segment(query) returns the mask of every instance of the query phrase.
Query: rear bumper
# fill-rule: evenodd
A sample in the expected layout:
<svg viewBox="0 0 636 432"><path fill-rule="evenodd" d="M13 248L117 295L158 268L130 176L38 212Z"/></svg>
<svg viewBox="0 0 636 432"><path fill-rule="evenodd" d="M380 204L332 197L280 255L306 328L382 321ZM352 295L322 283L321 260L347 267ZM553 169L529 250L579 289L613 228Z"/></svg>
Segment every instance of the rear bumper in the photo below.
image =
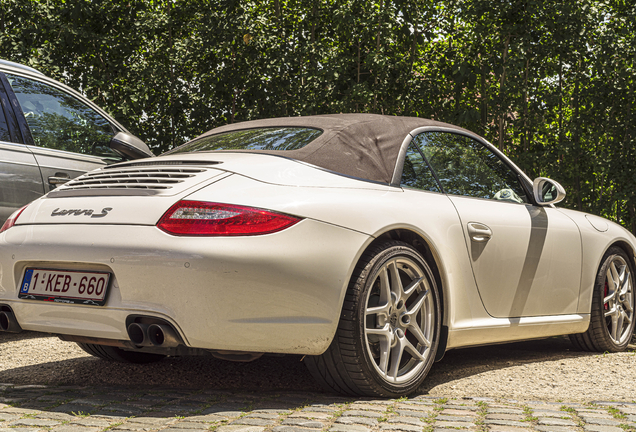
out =
<svg viewBox="0 0 636 432"><path fill-rule="evenodd" d="M370 239L368 235L312 220L306 219L286 230L265 236L221 238L172 237L153 226L71 225L18 225L0 235L0 303L11 306L22 329L61 334L128 341L126 318L130 315L146 315L161 318L172 324L188 346L206 349L263 352L319 354L327 348L335 332L347 284L361 250ZM73 305L18 299L18 286L27 267L38 267L77 270L110 271L113 275L105 306Z"/></svg>

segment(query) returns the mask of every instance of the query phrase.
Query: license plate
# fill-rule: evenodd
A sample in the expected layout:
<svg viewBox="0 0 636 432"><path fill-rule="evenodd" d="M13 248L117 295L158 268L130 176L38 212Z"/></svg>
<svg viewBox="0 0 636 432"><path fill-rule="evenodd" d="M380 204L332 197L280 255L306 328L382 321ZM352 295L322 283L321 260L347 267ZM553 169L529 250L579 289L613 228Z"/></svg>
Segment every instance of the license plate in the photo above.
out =
<svg viewBox="0 0 636 432"><path fill-rule="evenodd" d="M23 278L18 297L25 299L39 300L63 303L94 305L102 306L105 302L111 274L107 272L93 272L60 270L33 268L27 268Z"/></svg>

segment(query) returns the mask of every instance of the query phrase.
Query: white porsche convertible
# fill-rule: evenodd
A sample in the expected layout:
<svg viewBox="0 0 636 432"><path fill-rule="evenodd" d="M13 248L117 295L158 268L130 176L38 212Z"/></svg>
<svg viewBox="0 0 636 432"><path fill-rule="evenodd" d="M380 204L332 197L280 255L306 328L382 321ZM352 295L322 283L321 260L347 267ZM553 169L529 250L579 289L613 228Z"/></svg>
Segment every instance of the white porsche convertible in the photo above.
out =
<svg viewBox="0 0 636 432"><path fill-rule="evenodd" d="M208 354L228 360L249 361L267 353L300 353L314 376L328 389L344 393L394 397L415 391L444 351L463 347L569 334L577 349L615 352L626 348L634 329L634 261L636 238L620 226L599 217L553 206L566 196L560 184L544 177L531 180L486 140L459 127L424 119L361 114L345 114L259 120L219 127L159 157L110 165L76 178L16 212L2 227L0 238L0 328L5 331L33 330L55 334L102 359L142 363L160 360L165 356Z"/></svg>

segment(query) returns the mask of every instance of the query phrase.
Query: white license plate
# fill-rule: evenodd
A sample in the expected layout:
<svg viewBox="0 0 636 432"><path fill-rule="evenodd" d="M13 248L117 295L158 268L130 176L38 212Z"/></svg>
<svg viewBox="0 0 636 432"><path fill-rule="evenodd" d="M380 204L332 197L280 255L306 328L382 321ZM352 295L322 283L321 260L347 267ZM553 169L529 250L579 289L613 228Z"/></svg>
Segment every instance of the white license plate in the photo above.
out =
<svg viewBox="0 0 636 432"><path fill-rule="evenodd" d="M18 297L20 298L65 303L75 303L100 306L104 304L110 281L110 272L93 272L60 270L33 268L27 268L23 278Z"/></svg>

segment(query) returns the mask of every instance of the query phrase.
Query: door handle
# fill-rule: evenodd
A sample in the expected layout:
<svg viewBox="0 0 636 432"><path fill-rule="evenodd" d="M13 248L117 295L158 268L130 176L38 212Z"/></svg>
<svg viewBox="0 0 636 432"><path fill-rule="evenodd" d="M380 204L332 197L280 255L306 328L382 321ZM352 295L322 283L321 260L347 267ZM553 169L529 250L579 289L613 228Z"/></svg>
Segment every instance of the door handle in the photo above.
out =
<svg viewBox="0 0 636 432"><path fill-rule="evenodd" d="M477 242L487 242L492 237L492 233L491 229L487 226L483 224L475 222L469 222L467 225L467 229L470 237L472 241Z"/></svg>
<svg viewBox="0 0 636 432"><path fill-rule="evenodd" d="M48 181L50 185L58 185L63 184L71 180L70 176L68 174L64 173L57 173L53 176L48 177Z"/></svg>

